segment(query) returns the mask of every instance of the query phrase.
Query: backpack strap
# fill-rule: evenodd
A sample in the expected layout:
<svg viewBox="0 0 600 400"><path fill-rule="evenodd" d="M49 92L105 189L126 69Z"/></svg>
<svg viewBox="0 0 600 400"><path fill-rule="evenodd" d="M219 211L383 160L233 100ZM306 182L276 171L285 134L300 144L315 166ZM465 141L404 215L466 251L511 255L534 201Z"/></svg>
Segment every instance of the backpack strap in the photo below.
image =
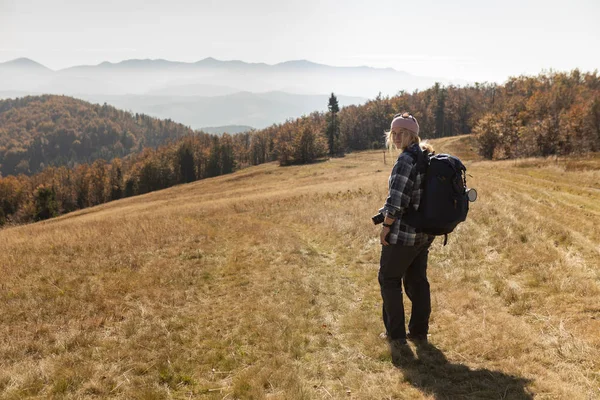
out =
<svg viewBox="0 0 600 400"><path fill-rule="evenodd" d="M417 172L421 173L427 170L429 163L429 153L424 151L417 145L415 150L411 149L407 151L413 160L417 168Z"/></svg>
<svg viewBox="0 0 600 400"><path fill-rule="evenodd" d="M412 159L414 168L411 171L411 178L416 182L416 177L418 174L427 173L430 159L429 153L422 150L419 145L412 145L406 151ZM422 229L419 228L422 218L418 211L414 210L411 198L411 203L403 215L406 223L414 228L416 233L422 233ZM416 176L412 176L413 173Z"/></svg>
<svg viewBox="0 0 600 400"><path fill-rule="evenodd" d="M446 246L447 244L448 238L448 234L444 234L444 241L443 246Z"/></svg>

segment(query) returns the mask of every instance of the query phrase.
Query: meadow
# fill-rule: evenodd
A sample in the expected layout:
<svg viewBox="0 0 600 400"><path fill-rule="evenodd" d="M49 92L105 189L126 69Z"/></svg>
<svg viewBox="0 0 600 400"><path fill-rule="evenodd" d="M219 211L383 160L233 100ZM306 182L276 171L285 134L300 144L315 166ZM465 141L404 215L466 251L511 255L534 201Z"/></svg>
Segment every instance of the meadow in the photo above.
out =
<svg viewBox="0 0 600 400"><path fill-rule="evenodd" d="M93 207L47 221L0 230L0 398L233 399L530 399L600 399L600 154L577 157L483 161L476 156L472 137L462 136L432 141L438 152L449 152L464 159L469 174L468 183L480 193L465 222L450 236L447 247L437 238L430 252L429 275L432 291L432 311L430 346L410 347L413 353L394 366L387 343L382 339L381 304L377 275L380 249L378 233L370 218L384 202L394 156L377 151L360 152L310 165L283 167L269 163L222 176Z"/></svg>

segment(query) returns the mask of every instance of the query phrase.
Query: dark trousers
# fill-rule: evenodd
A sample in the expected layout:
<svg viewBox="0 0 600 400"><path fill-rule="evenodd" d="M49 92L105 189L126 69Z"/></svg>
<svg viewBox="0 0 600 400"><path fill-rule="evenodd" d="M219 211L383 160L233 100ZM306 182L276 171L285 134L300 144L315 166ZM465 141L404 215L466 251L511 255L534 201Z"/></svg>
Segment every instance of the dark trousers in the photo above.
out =
<svg viewBox="0 0 600 400"><path fill-rule="evenodd" d="M378 276L383 302L383 320L389 339L406 339L406 334L402 286L403 281L406 293L413 304L408 328L411 334L419 335L428 334L429 319L431 311L430 288L426 274L428 254L431 241L417 246L405 246L394 244L383 246L380 261L380 267Z"/></svg>

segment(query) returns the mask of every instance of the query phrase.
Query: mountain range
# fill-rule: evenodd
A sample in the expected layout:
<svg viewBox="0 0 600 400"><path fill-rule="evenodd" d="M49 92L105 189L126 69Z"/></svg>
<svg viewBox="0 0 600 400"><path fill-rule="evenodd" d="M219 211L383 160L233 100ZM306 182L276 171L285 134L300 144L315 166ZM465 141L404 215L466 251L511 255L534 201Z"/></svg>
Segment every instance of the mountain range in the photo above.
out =
<svg viewBox="0 0 600 400"><path fill-rule="evenodd" d="M467 82L417 76L390 68L354 67L337 67L314 63L306 60L288 61L273 65L238 61L222 61L210 58L191 63L164 60L136 59L122 61L117 63L103 62L97 65L76 66L55 71L27 58L21 58L0 64L0 98L16 97L31 94L63 94L94 102L111 104L117 107L162 118L170 118L197 129L207 126L234 125L247 125L260 128L318 110L325 111L330 93L335 92L341 106L362 103L378 94L393 95L402 90L409 91L428 88L436 82L444 84L463 84Z"/></svg>

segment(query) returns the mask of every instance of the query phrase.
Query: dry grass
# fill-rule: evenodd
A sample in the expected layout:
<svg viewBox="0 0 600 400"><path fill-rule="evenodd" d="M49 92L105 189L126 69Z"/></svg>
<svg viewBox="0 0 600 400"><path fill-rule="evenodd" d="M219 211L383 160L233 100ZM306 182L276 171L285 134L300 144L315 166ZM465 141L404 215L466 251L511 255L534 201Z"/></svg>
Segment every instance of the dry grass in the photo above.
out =
<svg viewBox="0 0 600 400"><path fill-rule="evenodd" d="M434 243L429 270L433 307L431 348L418 348L395 368L386 344L377 337L381 329L379 288L376 280L379 251L376 229L369 220L384 200L390 164L383 165L381 152L360 153L314 165L281 168L271 163L224 176L99 206L41 223L0 230L0 398L93 398L150 399L176 398L239 399L322 399L333 398L382 399L506 398L575 399L600 398L600 157L496 162L482 162L472 155L465 137L440 140L435 146L467 159L471 185L477 188L481 198L473 205L469 220L450 236L449 246Z"/></svg>

